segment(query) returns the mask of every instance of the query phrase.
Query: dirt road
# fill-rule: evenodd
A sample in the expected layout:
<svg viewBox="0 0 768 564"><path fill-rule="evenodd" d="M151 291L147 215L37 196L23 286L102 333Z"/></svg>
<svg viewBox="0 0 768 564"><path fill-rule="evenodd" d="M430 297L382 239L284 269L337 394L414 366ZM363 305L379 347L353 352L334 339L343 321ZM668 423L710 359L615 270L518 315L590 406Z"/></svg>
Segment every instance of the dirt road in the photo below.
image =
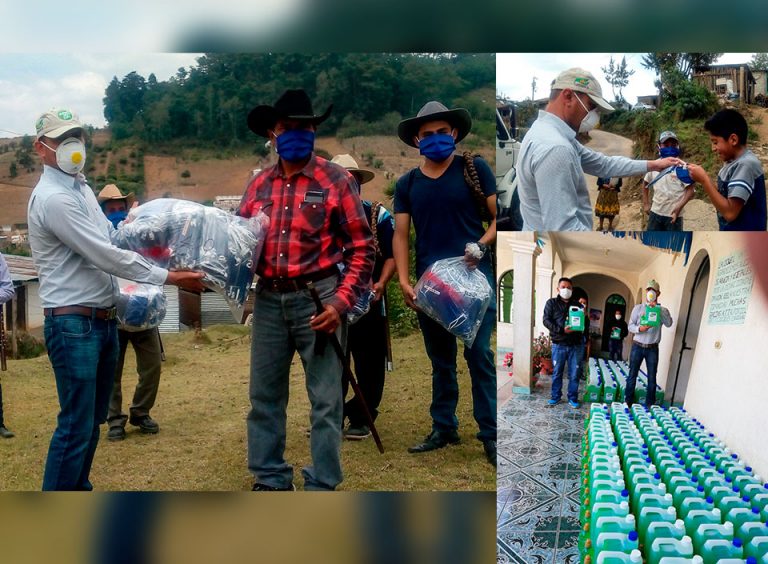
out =
<svg viewBox="0 0 768 564"><path fill-rule="evenodd" d="M642 212L642 178L638 177L624 178L622 190L619 196L621 208L620 214L614 221L614 228L620 230L644 230L647 218ZM718 227L715 210L708 200L693 199L684 207L684 229L692 231L717 231ZM592 149L611 156L632 156L632 140L604 131L598 130L590 133L591 139L587 146ZM590 197L593 208L597 197L596 177L584 174L590 193ZM594 229L599 228L599 220L596 216L594 220ZM607 227L606 221L603 227Z"/></svg>

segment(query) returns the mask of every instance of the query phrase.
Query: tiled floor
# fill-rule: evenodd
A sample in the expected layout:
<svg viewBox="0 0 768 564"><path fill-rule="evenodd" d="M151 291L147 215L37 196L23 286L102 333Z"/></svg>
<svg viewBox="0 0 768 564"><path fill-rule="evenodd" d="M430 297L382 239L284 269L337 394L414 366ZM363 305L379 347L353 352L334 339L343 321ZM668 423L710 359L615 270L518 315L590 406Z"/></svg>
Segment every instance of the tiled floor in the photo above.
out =
<svg viewBox="0 0 768 564"><path fill-rule="evenodd" d="M497 501L497 562L544 564L553 563L578 563L579 506L580 446L587 408L572 410L565 401L554 407L546 406L550 388L550 377L542 377L532 395L515 394L499 409Z"/></svg>

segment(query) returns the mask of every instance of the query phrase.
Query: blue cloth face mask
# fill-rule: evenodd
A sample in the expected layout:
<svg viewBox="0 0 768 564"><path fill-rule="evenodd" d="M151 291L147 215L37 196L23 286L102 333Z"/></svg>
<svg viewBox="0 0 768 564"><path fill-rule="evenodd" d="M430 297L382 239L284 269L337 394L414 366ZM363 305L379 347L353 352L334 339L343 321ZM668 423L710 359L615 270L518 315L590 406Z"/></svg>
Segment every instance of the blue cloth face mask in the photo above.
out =
<svg viewBox="0 0 768 564"><path fill-rule="evenodd" d="M428 159L435 162L442 162L452 155L455 150L455 138L450 134L443 134L437 133L424 138L419 141L419 148L420 154L424 156Z"/></svg>
<svg viewBox="0 0 768 564"><path fill-rule="evenodd" d="M290 162L296 162L304 160L310 156L314 148L315 134L313 131L300 129L290 129L276 137L277 144L276 151L283 160Z"/></svg>
<svg viewBox="0 0 768 564"><path fill-rule="evenodd" d="M127 215L127 211L116 211L111 213L106 216L107 218L113 225L116 229L118 227L119 223L126 219Z"/></svg>
<svg viewBox="0 0 768 564"><path fill-rule="evenodd" d="M674 157L678 157L680 153L679 147L670 146L666 147L659 147L659 153L661 158Z"/></svg>
<svg viewBox="0 0 768 564"><path fill-rule="evenodd" d="M679 180L686 185L693 184L693 180L687 168L681 167L676 167L675 170L676 175Z"/></svg>

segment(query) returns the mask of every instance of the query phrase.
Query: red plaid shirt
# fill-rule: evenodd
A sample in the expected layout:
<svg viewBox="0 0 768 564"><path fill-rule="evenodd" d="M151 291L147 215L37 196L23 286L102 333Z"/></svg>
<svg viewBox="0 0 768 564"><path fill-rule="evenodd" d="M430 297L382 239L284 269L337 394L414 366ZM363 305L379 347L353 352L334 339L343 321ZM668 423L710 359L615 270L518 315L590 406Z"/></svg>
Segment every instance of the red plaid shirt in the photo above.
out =
<svg viewBox="0 0 768 564"><path fill-rule="evenodd" d="M313 154L305 167L290 178L285 177L279 163L257 175L249 184L240 204L238 215L249 219L261 210L270 217L270 223L256 273L265 278L293 278L328 269L344 261L349 268L330 303L342 314L349 310L369 286L374 262L374 253L371 230L360 200L353 176L343 168Z"/></svg>

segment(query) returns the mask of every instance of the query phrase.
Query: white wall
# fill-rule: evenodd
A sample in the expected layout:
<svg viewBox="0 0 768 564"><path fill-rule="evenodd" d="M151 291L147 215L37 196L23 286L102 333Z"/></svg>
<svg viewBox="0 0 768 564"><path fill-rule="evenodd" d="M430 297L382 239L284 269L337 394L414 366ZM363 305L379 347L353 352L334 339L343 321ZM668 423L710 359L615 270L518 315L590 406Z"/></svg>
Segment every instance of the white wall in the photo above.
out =
<svg viewBox="0 0 768 564"><path fill-rule="evenodd" d="M703 318L695 348L684 407L763 476L768 480L768 433L763 432L768 426L768 377L765 373L764 347L768 344L768 308L757 287L753 286L745 323L741 325L708 325L708 314L719 260L744 247L739 233L694 233L690 256L692 260L702 248L708 253L710 261L710 273ZM690 296L683 288L691 266L683 267L682 257L672 260L673 255L661 254L652 264L640 273L637 291L651 278L655 278L661 286L660 302L671 311L673 319L673 327L663 329L659 352L658 384L664 389L668 377L677 326L686 320L678 319L682 301Z"/></svg>
<svg viewBox="0 0 768 564"><path fill-rule="evenodd" d="M768 378L766 374L765 348L768 343L768 305L754 284L744 325L708 325L708 312L719 260L743 247L740 234L705 234L695 234L691 257L702 247L710 253L710 279L703 319L692 365L691 375L684 407L704 424L768 481Z"/></svg>

